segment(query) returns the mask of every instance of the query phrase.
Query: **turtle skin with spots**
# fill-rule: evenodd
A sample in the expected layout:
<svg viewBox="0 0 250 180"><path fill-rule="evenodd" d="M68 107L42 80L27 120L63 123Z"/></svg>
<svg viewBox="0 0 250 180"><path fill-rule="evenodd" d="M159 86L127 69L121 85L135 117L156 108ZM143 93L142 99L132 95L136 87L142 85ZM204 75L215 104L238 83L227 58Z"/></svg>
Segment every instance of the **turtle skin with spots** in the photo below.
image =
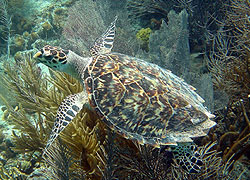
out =
<svg viewBox="0 0 250 180"><path fill-rule="evenodd" d="M207 133L202 130L209 128L215 124L213 121L209 120L213 115L209 113L203 105L203 99L195 92L193 87L189 85L169 71L161 68L158 66L139 59L122 54L116 53L95 56L84 72L84 84L87 92L90 105L94 108L107 124L113 129L117 131L125 137L131 139L138 141L143 144L150 144L155 146L176 144L179 142L192 142L192 137L204 136Z"/></svg>

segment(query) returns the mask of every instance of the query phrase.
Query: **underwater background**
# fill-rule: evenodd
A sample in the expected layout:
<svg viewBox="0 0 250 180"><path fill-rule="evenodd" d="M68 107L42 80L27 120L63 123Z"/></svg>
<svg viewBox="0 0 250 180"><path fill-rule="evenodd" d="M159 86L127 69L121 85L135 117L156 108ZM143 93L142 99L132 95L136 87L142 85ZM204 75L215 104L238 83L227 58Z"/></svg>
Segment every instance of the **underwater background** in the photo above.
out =
<svg viewBox="0 0 250 180"><path fill-rule="evenodd" d="M0 0L0 142L0 179L24 180L29 179L57 179L64 180L69 179L112 180L116 179L143 180L188 179L218 179L222 180L231 179L250 179L250 58L250 2L246 0L71 0ZM42 153L53 125L58 107L65 97L83 91L80 83L69 75L54 71L41 64L37 64L32 57L36 52L47 44L71 50L82 56L89 56L89 49L97 38L102 34L114 19L117 14L118 18L116 25L116 34L113 51L140 58L170 70L196 88L198 93L205 99L205 105L217 117L213 120L218 124L210 130L207 136L194 139L204 163L199 173L189 173L182 169L171 153L167 148L160 149L130 141L111 131L103 124L95 113L87 109L83 109L69 126L61 134L47 157L42 158Z"/></svg>

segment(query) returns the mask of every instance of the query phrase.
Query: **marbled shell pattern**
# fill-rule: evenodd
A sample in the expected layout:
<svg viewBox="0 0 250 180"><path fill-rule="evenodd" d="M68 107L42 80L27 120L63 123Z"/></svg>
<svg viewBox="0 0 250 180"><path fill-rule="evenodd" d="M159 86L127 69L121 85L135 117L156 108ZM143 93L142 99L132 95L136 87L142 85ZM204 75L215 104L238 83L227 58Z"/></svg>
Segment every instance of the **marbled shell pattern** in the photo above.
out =
<svg viewBox="0 0 250 180"><path fill-rule="evenodd" d="M202 104L204 101L199 95L194 92L194 88L186 83L181 79L169 71L163 69L158 66L133 57L117 53L96 56L88 67L84 74L84 80L85 87L89 95L89 99L90 103L103 118L106 123L112 128L127 138L136 140L140 142L154 145L169 144L174 144L177 142L187 142L191 141L190 137L200 136L204 135L203 129L210 128L210 125L202 123L209 119L207 115L208 112Z"/></svg>

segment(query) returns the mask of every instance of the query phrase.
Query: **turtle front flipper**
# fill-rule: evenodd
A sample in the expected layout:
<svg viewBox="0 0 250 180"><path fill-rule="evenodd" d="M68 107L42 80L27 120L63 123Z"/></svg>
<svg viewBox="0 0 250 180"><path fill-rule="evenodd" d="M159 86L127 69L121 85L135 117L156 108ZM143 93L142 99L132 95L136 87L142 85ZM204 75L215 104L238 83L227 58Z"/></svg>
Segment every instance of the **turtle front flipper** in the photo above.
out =
<svg viewBox="0 0 250 180"><path fill-rule="evenodd" d="M115 35L115 30L116 26L115 25L117 20L117 16L116 15L115 19L108 28L105 33L103 33L101 37L96 40L94 44L90 49L90 53L92 57L103 54L106 54L111 52L113 46Z"/></svg>
<svg viewBox="0 0 250 180"><path fill-rule="evenodd" d="M67 96L62 102L59 107L57 112L56 119L56 120L53 127L48 141L43 154L45 154L48 149L53 142L62 131L75 117L85 104L89 102L88 101L87 95L84 91L79 93Z"/></svg>

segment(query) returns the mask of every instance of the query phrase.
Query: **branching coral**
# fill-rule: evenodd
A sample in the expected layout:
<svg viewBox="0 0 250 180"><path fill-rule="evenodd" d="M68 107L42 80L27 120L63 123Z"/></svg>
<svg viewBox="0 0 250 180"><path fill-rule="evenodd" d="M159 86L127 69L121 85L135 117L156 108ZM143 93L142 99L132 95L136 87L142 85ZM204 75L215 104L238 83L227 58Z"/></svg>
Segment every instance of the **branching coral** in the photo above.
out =
<svg viewBox="0 0 250 180"><path fill-rule="evenodd" d="M10 123L15 125L15 129L19 129L22 133L21 136L14 133L15 141L19 146L15 147L21 151L30 151L37 150L41 151L45 143L49 133L50 128L54 120L55 115L57 111L58 107L63 99L68 95L74 93L81 90L81 85L75 80L69 76L61 74L54 73L53 76L55 77L56 81L51 78L43 77L39 69L32 60L27 57L26 60L22 62L18 65L13 65L13 67L6 65L6 70L7 76L4 77L4 79L7 84L7 88L13 93L17 103L19 103L16 109L6 103L10 114L8 120Z"/></svg>
<svg viewBox="0 0 250 180"><path fill-rule="evenodd" d="M170 164L164 163L164 154L160 153L160 149L147 145L141 145L135 142L129 141L122 138L116 135L114 142L113 149L112 148L113 156L113 168L112 177L122 179L120 180L132 179L130 180L137 179L151 179L149 180L167 179L167 175L169 175L169 170Z"/></svg>
<svg viewBox="0 0 250 180"><path fill-rule="evenodd" d="M230 98L230 101L225 111L218 112L217 121L219 125L213 132L217 136L216 138L219 142L217 149L222 152L222 158L224 162L233 156L233 160L238 160L245 156L244 155L248 156L247 150L250 146L249 141L250 136L249 111L250 76L250 47L249 38L250 30L249 32L250 23L249 19L250 5L248 1L240 0L231 0L226 9L226 19L224 25L221 29L227 30L222 32L218 32L214 38L212 51L210 52L209 61L209 67L214 79L214 84L216 88L225 90Z"/></svg>
<svg viewBox="0 0 250 180"><path fill-rule="evenodd" d="M11 30L12 22L11 18L12 18L8 11L8 5L6 0L0 0L0 26L2 23L2 28L0 30L2 30L5 35L3 40L6 42L7 46L6 45L6 50L7 60L9 60L10 53L11 37Z"/></svg>
<svg viewBox="0 0 250 180"><path fill-rule="evenodd" d="M18 66L12 68L10 65L6 65L6 70L7 76L4 77L5 82L7 83L7 87L13 94L19 104L14 108L6 102L7 107L9 112L9 115L7 119L10 124L13 124L15 129L21 130L21 135L14 133L14 140L16 144L16 150L23 152L37 151L41 151L45 143L45 136L47 131L43 125L42 109L39 98L38 94L43 95L41 92L47 88L47 84L42 82L41 81L41 75L36 67L34 69L34 62L32 62L27 58L28 60L19 66L20 67L20 72L16 69Z"/></svg>
<svg viewBox="0 0 250 180"><path fill-rule="evenodd" d="M70 150L64 145L60 139L59 137L51 146L51 147L46 154L45 159L46 162L48 166L41 169L31 175L31 177L35 176L38 172L42 172L46 178L54 179L67 180L74 175L72 174L74 173L70 172L70 167L73 163L73 158Z"/></svg>
<svg viewBox="0 0 250 180"><path fill-rule="evenodd" d="M250 7L248 1L240 0L231 0L231 4L228 8L226 13L227 19L224 25L224 29L229 29L230 31L223 32L219 32L217 36L214 39L214 45L213 49L210 54L210 69L214 77L215 81L215 85L219 88L225 89L228 93L233 101L237 101L240 99L246 99L250 91L250 53L249 32L250 22L248 16L250 12Z"/></svg>
<svg viewBox="0 0 250 180"><path fill-rule="evenodd" d="M0 167L0 178L4 180L15 180L16 178L21 177L21 176L15 168L11 169L13 170L9 170L5 169L1 164Z"/></svg>
<svg viewBox="0 0 250 180"><path fill-rule="evenodd" d="M236 42L237 46L236 47L236 51L237 51L241 50L237 48L240 48L245 52L245 50L250 50L249 45L250 45L249 42L250 31L249 33L250 21L249 17L250 9L250 5L249 1L243 0L231 0L228 8L226 14L227 16L227 20L226 25L227 25L234 29L233 30L232 32L237 41Z"/></svg>

